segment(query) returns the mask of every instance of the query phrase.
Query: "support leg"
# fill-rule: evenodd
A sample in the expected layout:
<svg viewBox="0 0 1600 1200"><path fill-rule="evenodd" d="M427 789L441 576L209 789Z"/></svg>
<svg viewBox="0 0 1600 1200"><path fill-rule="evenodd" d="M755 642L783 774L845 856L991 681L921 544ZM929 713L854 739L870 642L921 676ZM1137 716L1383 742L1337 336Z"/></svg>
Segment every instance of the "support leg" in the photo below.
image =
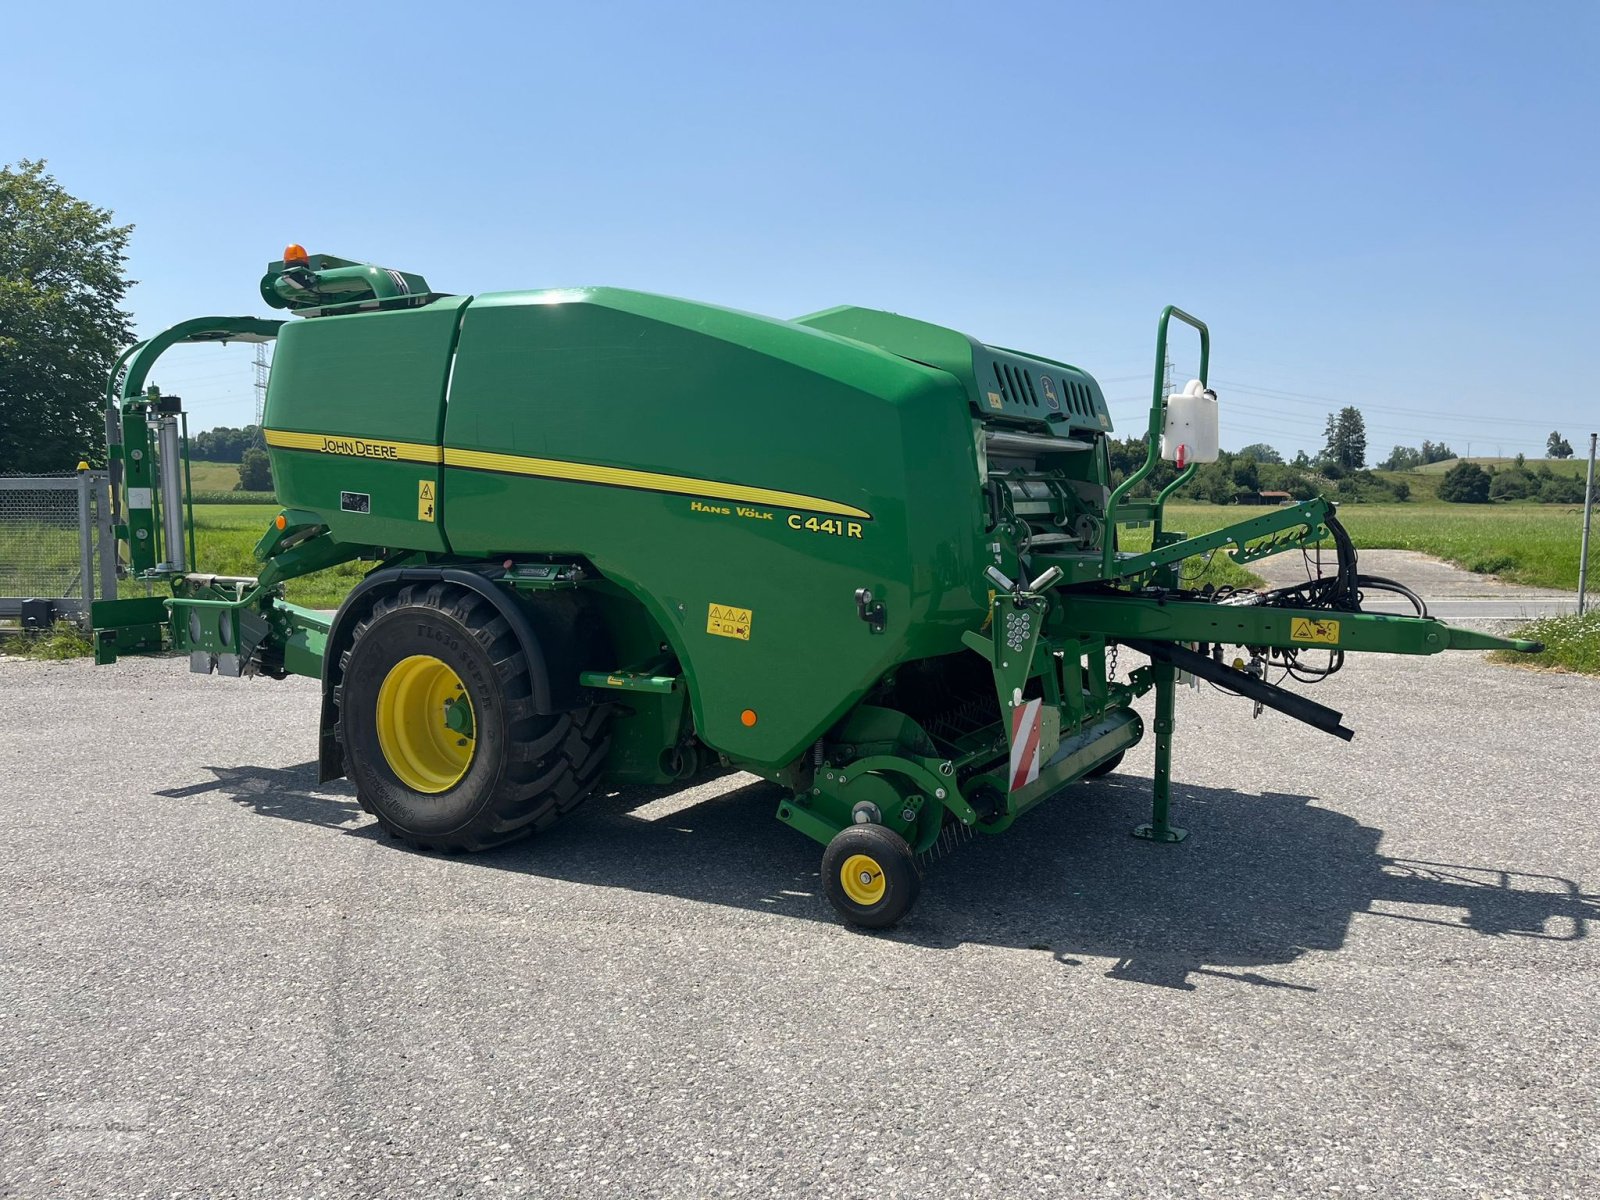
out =
<svg viewBox="0 0 1600 1200"><path fill-rule="evenodd" d="M1176 682L1174 668L1170 663L1154 662L1152 666L1155 683L1156 704L1154 725L1155 737L1154 793L1152 819L1150 823L1139 825L1132 832L1135 837L1162 843L1174 843L1184 840L1188 831L1170 825L1168 818L1171 792L1171 753L1174 722Z"/></svg>

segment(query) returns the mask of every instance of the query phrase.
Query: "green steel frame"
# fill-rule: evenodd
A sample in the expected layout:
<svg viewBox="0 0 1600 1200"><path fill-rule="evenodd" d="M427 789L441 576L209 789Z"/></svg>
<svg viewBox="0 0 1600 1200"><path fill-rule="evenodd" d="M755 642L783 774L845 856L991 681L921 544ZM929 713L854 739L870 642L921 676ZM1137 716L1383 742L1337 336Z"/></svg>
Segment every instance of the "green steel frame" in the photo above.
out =
<svg viewBox="0 0 1600 1200"><path fill-rule="evenodd" d="M1110 534L1119 525L1119 510L1122 499L1148 475L1159 459L1160 440L1164 423L1166 397L1163 392L1169 324L1173 316L1197 330L1200 338L1199 378L1203 385L1208 383L1210 344L1209 328L1203 322L1170 304L1164 308L1158 323L1157 341L1152 400L1147 429L1147 452L1145 461L1126 479L1112 491L1106 506L1106 523L1108 535L1104 540L1101 559L1101 577L1108 579L1138 573L1131 570L1119 570L1116 560L1115 537ZM1199 465L1192 463L1159 493L1150 510L1141 509L1139 519L1153 520L1153 544L1160 544L1164 515L1164 507L1169 497L1190 480Z"/></svg>

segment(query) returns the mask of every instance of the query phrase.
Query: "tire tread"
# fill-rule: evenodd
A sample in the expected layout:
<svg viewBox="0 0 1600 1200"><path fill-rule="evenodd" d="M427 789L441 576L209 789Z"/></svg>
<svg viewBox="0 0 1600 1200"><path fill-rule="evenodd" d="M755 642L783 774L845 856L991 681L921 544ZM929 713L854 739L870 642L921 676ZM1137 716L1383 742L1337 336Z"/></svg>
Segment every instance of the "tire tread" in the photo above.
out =
<svg viewBox="0 0 1600 1200"><path fill-rule="evenodd" d="M600 706L543 716L533 712L531 667L511 625L482 596L440 581L426 585L406 585L378 599L367 616L356 624L351 644L340 656L341 673L346 669L355 649L373 625L393 613L412 607L432 609L460 623L490 659L502 692L508 745L489 800L466 825L446 836L419 836L392 824L381 811L363 801L390 836L421 849L449 853L489 850L546 829L579 806L597 784L610 746L608 709ZM343 687L334 689L336 710L346 702ZM344 744L343 720L336 720L335 735Z"/></svg>

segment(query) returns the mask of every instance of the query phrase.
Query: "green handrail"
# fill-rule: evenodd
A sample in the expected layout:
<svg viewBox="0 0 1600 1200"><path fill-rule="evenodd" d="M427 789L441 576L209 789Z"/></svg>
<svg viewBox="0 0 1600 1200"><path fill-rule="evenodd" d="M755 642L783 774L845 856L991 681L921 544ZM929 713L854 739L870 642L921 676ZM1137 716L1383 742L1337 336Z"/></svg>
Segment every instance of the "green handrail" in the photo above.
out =
<svg viewBox="0 0 1600 1200"><path fill-rule="evenodd" d="M1173 316L1198 330L1201 346L1199 373L1201 383L1206 385L1209 365L1209 331L1205 323L1171 304L1163 309L1158 326L1153 393L1147 437L1147 454L1145 462L1113 490L1107 504L1101 575L1108 579L1114 576L1116 509L1122 498L1152 470L1159 457L1159 442L1164 422L1165 399L1163 385L1169 321ZM1176 479L1159 493L1155 502L1154 533L1159 534L1163 519L1163 506L1171 493L1188 481L1199 464L1191 464Z"/></svg>

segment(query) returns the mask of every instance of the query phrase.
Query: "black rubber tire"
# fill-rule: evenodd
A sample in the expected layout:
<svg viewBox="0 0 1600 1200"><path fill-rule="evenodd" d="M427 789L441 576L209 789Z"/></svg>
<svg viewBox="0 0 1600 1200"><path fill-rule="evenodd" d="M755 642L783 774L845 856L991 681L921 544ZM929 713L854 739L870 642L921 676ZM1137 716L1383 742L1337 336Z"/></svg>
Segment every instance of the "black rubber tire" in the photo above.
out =
<svg viewBox="0 0 1600 1200"><path fill-rule="evenodd" d="M547 716L533 712L528 660L508 622L482 597L443 582L408 586L378 600L369 615L356 625L352 642L341 658L341 681L335 691L337 730L345 763L363 807L374 814L388 833L420 848L447 852L487 850L544 829L579 805L597 781L609 749L608 709L596 706ZM464 685L473 708L475 748L465 775L447 791L431 794L409 789L391 769L377 738L377 697L383 680L398 661L423 652L446 662Z"/></svg>
<svg viewBox="0 0 1600 1200"><path fill-rule="evenodd" d="M825 849L822 859L822 876L825 893L834 908L847 923L864 928L881 929L896 925L912 907L920 890L920 877L911 848L899 834L881 825L862 824L848 827L836 834ZM860 904L845 892L842 880L842 867L855 854L868 855L877 862L882 872L885 888L881 899L870 905Z"/></svg>
<svg viewBox="0 0 1600 1200"><path fill-rule="evenodd" d="M1126 751L1120 751L1087 772L1083 778L1088 779L1096 779L1111 773L1119 767L1125 756Z"/></svg>

